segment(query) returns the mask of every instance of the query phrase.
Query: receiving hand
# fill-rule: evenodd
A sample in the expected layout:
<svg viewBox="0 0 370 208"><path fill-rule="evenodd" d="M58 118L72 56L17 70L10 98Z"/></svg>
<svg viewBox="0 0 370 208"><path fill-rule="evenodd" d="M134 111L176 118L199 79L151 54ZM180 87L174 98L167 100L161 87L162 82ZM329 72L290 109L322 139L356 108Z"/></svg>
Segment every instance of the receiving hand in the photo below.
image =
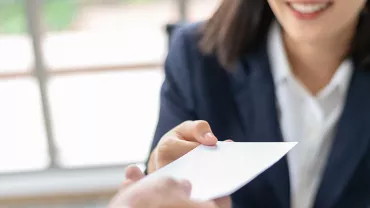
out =
<svg viewBox="0 0 370 208"><path fill-rule="evenodd" d="M191 184L186 181L176 181L169 178L165 178L149 181L141 180L144 176L142 172L136 167L129 167L126 172L126 178L119 192L112 201L109 208L218 208L214 202L209 202L197 203L189 199L191 188Z"/></svg>

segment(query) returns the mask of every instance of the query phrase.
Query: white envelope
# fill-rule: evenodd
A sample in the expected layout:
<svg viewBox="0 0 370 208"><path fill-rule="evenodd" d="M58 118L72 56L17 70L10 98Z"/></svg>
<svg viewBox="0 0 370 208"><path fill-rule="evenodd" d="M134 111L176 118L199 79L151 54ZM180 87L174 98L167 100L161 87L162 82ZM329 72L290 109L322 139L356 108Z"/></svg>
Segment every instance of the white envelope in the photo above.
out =
<svg viewBox="0 0 370 208"><path fill-rule="evenodd" d="M292 142L270 143L249 143L227 142L218 142L216 146L210 147L201 145L182 157L157 171L147 176L144 180L152 180L157 178L166 176L176 179L185 179L190 181L192 185L191 199L200 201L210 200L229 195L241 188L278 161L292 149L298 143Z"/></svg>

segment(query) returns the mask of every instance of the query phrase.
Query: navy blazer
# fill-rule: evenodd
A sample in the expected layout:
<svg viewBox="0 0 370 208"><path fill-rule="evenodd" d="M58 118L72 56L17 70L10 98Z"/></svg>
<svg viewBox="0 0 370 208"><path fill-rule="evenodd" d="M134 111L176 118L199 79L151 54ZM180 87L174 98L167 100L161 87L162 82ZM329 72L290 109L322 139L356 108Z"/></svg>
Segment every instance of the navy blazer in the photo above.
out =
<svg viewBox="0 0 370 208"><path fill-rule="evenodd" d="M240 58L234 70L228 71L221 66L214 55L205 55L200 52L197 44L199 37L197 30L200 24L192 24L176 30L171 42L168 56L165 62L165 73L166 77L162 87L159 119L152 147L153 149L165 133L182 122L188 120L205 120L209 122L214 133L220 140L231 139L237 142L279 142L283 141L282 135L279 124L273 80L266 51L265 43L261 43L260 48ZM338 125L334 143L327 164L314 204L314 208L370 208L370 70L356 69L351 82L345 106ZM290 198L289 172L286 158L284 158L244 187L232 195L234 207L247 208L271 208L290 208Z"/></svg>

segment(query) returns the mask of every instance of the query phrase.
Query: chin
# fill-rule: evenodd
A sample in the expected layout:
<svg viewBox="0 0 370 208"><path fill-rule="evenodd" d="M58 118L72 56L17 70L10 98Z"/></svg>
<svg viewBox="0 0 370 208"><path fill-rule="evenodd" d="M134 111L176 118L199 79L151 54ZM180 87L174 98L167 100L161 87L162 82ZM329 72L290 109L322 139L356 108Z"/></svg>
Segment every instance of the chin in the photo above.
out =
<svg viewBox="0 0 370 208"><path fill-rule="evenodd" d="M293 40L295 42L299 41L300 42L313 42L313 43L318 41L327 39L331 37L331 36L327 30L321 29L323 27L317 27L305 26L307 27L303 27L287 28L285 31L286 36Z"/></svg>
<svg viewBox="0 0 370 208"><path fill-rule="evenodd" d="M297 33L299 34L294 34L289 36L289 38L295 42L299 42L301 43L305 42L310 43L314 43L320 41L322 38L323 37L315 34L307 34Z"/></svg>

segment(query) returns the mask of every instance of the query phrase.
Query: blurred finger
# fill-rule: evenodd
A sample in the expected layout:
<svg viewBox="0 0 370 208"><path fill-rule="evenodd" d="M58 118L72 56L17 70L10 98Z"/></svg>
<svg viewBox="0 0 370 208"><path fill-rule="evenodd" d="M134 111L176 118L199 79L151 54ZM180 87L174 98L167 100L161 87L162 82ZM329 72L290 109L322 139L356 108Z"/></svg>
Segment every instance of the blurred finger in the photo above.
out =
<svg viewBox="0 0 370 208"><path fill-rule="evenodd" d="M124 180L121 184L119 189L121 190L125 190L126 189L135 183L135 182L129 179L125 179L127 180Z"/></svg>
<svg viewBox="0 0 370 208"><path fill-rule="evenodd" d="M175 137L171 138L170 138L165 141L160 145L158 147L156 150L157 152L156 165L155 163L156 169L158 169L176 160L184 155L198 146L199 146L199 143L195 142L193 142L185 141Z"/></svg>
<svg viewBox="0 0 370 208"><path fill-rule="evenodd" d="M174 134L182 138L181 139L189 141L198 142L204 145L212 146L216 145L216 144L218 140L213 133L210 126L206 121L199 120L197 121L188 121L184 122L173 129Z"/></svg>
<svg viewBox="0 0 370 208"><path fill-rule="evenodd" d="M191 192L192 186L190 182L186 180L183 180L179 182L179 184L182 189L189 198L191 194Z"/></svg>
<svg viewBox="0 0 370 208"><path fill-rule="evenodd" d="M132 165L126 168L125 176L126 178L127 179L134 181L137 181L143 178L144 176L144 174L142 172L137 166Z"/></svg>
<svg viewBox="0 0 370 208"><path fill-rule="evenodd" d="M171 196L176 198L180 196L183 198L188 198L190 197L191 189L191 185L189 181L185 180L176 180L172 178L166 177L164 178L162 178L155 184L157 192L161 192L166 195L166 196L171 197Z"/></svg>
<svg viewBox="0 0 370 208"><path fill-rule="evenodd" d="M197 207L198 208L220 208L222 207L218 207L217 204L213 203L215 202L210 201L208 202L203 202L198 204Z"/></svg>
<svg viewBox="0 0 370 208"><path fill-rule="evenodd" d="M215 200L214 201L216 205L217 203L217 207L220 208L230 208L232 204L231 199L231 197L229 196L225 197L219 198Z"/></svg>
<svg viewBox="0 0 370 208"><path fill-rule="evenodd" d="M175 207L178 208L218 208L216 204L215 203L211 201L203 202L196 202L189 200L186 201L186 202L179 204L180 205Z"/></svg>

